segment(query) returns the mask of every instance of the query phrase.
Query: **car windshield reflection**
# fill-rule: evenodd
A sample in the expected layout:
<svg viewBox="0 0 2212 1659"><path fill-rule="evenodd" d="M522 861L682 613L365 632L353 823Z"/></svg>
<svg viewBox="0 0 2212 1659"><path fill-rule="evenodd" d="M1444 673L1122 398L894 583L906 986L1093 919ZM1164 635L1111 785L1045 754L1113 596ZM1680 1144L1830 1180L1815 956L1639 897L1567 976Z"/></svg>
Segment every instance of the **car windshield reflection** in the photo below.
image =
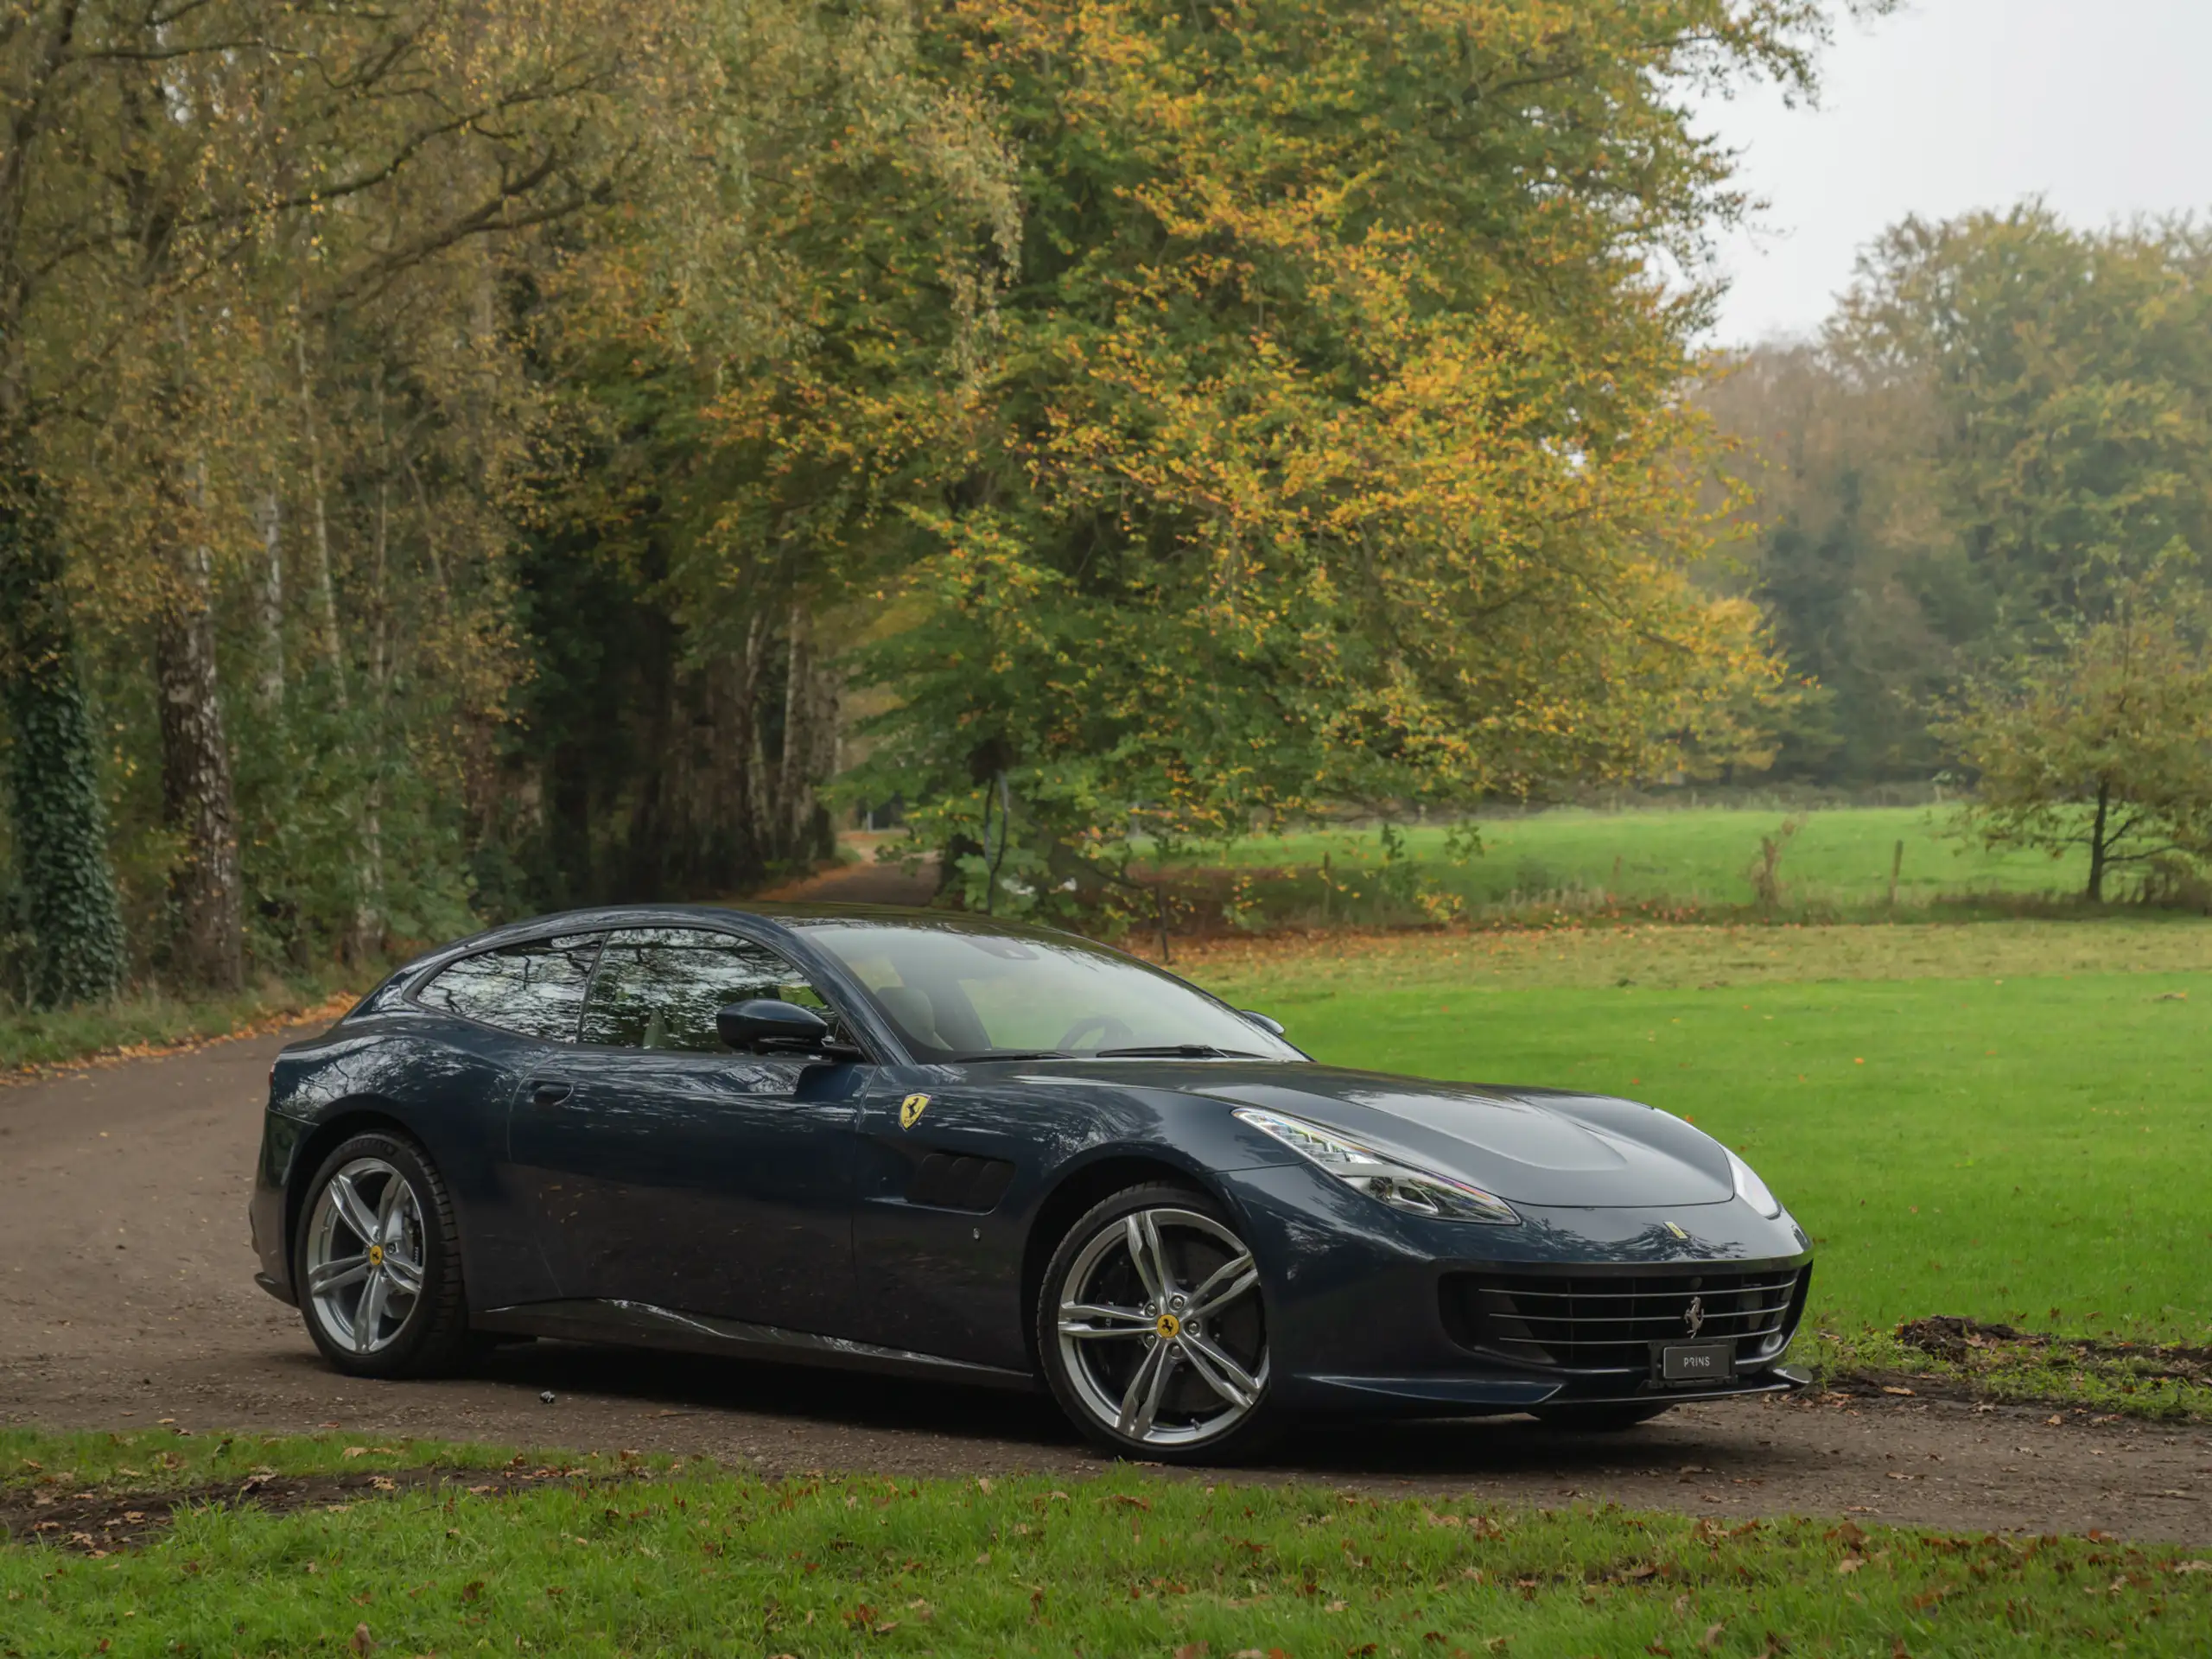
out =
<svg viewBox="0 0 2212 1659"><path fill-rule="evenodd" d="M1241 1058L1302 1062L1305 1054L1236 1010L1168 974L1116 951L1071 936L997 930L958 921L861 922L843 918L798 924L808 938L849 970L915 1058L925 1063L1110 1058Z"/></svg>

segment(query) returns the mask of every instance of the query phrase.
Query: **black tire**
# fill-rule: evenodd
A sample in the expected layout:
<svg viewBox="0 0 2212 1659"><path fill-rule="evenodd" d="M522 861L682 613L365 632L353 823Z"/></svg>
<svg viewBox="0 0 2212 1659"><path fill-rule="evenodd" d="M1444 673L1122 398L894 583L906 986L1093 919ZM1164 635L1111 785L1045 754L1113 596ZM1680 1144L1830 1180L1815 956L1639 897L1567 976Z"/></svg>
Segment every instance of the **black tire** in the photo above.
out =
<svg viewBox="0 0 2212 1659"><path fill-rule="evenodd" d="M1668 1403L1617 1403L1535 1408L1533 1414L1548 1427L1568 1433L1612 1433L1626 1432L1674 1408Z"/></svg>
<svg viewBox="0 0 2212 1659"><path fill-rule="evenodd" d="M323 1159L302 1197L291 1255L295 1294L311 1338L332 1366L350 1376L393 1379L441 1375L463 1368L477 1351L468 1330L457 1222L448 1188L426 1152L410 1138L394 1132L372 1131L350 1137ZM407 1227L407 1249L420 1259L404 1264L419 1272L420 1289L410 1294L390 1290L370 1324L381 1336L366 1351L346 1341L346 1325L343 1289L324 1299L310 1292L310 1243L322 1224L323 1199L341 1172L372 1166L391 1173L370 1177L379 1200L390 1192L382 1183L393 1179L405 1183L415 1224ZM390 1312L390 1297L396 1295L407 1304L400 1313ZM340 1219L339 1237L358 1237ZM384 1260L381 1244L374 1248L380 1266ZM392 1267L404 1264L396 1249Z"/></svg>
<svg viewBox="0 0 2212 1659"><path fill-rule="evenodd" d="M1193 1281L1179 1289L1185 1294L1234 1261L1230 1245L1249 1255L1226 1210L1194 1188L1164 1182L1133 1186L1106 1198L1079 1218L1059 1242L1044 1275L1036 1316L1039 1359L1053 1396L1072 1424L1091 1442L1118 1456L1168 1464L1216 1464L1250 1459L1275 1441L1287 1424L1274 1393L1268 1363L1265 1287L1255 1280L1248 1289L1222 1298L1211 1323L1194 1319L1188 1338L1206 1343L1211 1359L1181 1345L1160 1363L1164 1372L1159 1410L1171 1420L1141 1437L1123 1432L1103 1414L1114 1385L1102 1389L1098 1363L1085 1354L1083 1376L1073 1370L1061 1335L1060 1310L1070 1276L1080 1268L1094 1276L1117 1272L1133 1279L1138 1267L1133 1257L1109 1263L1091 1250L1095 1243L1109 1253L1121 1246L1109 1234L1149 1211L1196 1218L1207 1226L1170 1222L1174 1237L1163 1247L1179 1283L1186 1272ZM1255 1380L1259 1385L1249 1406L1239 1406L1202 1376L1224 1351L1242 1368L1233 1388ZM1137 1354L1131 1373L1147 1363L1160 1338L1147 1338L1137 1327L1127 1344L1114 1342L1113 1364ZM1210 1402L1219 1407L1211 1430L1205 1412ZM1241 1283L1247 1275L1238 1272L1228 1282ZM1160 1433L1187 1437L1163 1441Z"/></svg>

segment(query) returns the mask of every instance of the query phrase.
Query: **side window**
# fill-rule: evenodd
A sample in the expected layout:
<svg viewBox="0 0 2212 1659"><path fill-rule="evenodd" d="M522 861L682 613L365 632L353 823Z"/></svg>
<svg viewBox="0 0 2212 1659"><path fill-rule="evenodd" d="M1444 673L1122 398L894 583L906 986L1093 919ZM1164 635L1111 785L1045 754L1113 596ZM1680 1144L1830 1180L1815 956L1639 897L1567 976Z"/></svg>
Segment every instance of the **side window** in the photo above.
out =
<svg viewBox="0 0 2212 1659"><path fill-rule="evenodd" d="M421 1004L527 1036L565 1042L575 1041L584 995L601 940L600 936L581 935L507 946L464 957L441 970L416 995Z"/></svg>
<svg viewBox="0 0 2212 1659"><path fill-rule="evenodd" d="M610 934L583 1014L582 1040L587 1044L708 1052L723 1050L715 1019L721 1007L757 999L782 1000L829 1013L828 1005L795 967L766 948L729 935L703 930L651 928Z"/></svg>

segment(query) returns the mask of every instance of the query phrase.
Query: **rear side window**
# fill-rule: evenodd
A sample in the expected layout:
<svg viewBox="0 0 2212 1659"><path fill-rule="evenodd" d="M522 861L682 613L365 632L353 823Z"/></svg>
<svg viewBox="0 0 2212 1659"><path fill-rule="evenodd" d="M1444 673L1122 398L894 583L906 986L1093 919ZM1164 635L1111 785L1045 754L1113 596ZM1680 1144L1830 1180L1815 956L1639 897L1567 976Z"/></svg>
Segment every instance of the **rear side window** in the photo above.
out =
<svg viewBox="0 0 2212 1659"><path fill-rule="evenodd" d="M416 995L420 1005L531 1037L567 1042L575 1041L586 989L600 943L600 935L583 935L511 945L461 958L440 971Z"/></svg>
<svg viewBox="0 0 2212 1659"><path fill-rule="evenodd" d="M715 1016L723 1006L758 999L785 1001L830 1014L823 1000L796 967L764 946L732 936L704 930L669 928L624 931L609 936L582 1020L582 1041L594 1045L706 1052L723 1052Z"/></svg>

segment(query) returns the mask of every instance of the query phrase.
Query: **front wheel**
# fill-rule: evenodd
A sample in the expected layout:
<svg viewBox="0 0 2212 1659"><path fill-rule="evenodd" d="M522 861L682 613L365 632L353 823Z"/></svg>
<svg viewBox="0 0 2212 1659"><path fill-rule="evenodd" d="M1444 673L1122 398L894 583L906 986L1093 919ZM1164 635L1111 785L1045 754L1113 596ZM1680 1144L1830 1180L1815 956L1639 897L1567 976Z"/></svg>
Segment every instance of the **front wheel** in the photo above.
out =
<svg viewBox="0 0 2212 1659"><path fill-rule="evenodd" d="M1117 1193L1085 1213L1060 1243L1045 1275L1038 1320L1039 1357L1054 1396L1075 1426L1100 1446L1124 1456L1173 1463L1217 1461L1252 1454L1274 1435L1278 1414L1269 1396L1270 1363L1263 1294L1253 1257L1217 1204L1179 1185L1147 1185Z"/></svg>
<svg viewBox="0 0 2212 1659"><path fill-rule="evenodd" d="M293 1255L297 1299L311 1338L331 1363L347 1374L383 1378L426 1375L454 1368L466 1354L468 1339L456 1219L444 1184L423 1150L409 1138L372 1131L352 1137L333 1151L317 1170L304 1197Z"/></svg>

